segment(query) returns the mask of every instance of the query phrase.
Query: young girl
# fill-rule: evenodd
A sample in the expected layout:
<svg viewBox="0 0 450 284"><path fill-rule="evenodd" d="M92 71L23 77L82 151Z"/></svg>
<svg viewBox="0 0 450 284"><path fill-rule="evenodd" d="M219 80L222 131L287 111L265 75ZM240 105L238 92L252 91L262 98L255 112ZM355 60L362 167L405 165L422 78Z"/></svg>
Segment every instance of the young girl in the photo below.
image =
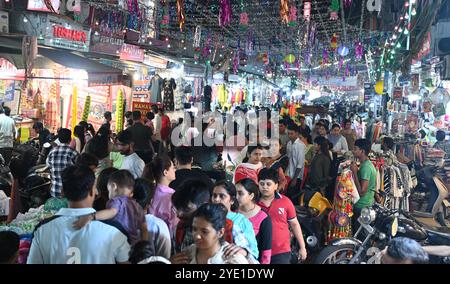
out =
<svg viewBox="0 0 450 284"><path fill-rule="evenodd" d="M260 144L256 146L249 146L247 152L247 156L243 163L238 166L235 171L233 179L233 183L238 183L241 179L248 178L253 179L256 183L258 180L258 172L263 168L263 164L261 163L263 148Z"/></svg>
<svg viewBox="0 0 450 284"><path fill-rule="evenodd" d="M175 172L175 168L172 162L168 156L158 156L149 164L147 164L144 170L143 177L155 182L157 184L154 195L147 212L163 220L168 225L171 237L173 235L178 221L176 214L176 210L173 205L171 200L172 196L175 191L168 186L172 181L176 179Z"/></svg>
<svg viewBox="0 0 450 284"><path fill-rule="evenodd" d="M148 239L148 235L144 212L140 206L135 200L130 197L133 195L134 179L130 172L123 170L119 170L111 175L108 181L109 200L106 205L106 209L92 213L94 214L81 217L74 224L74 228L79 229L83 227L92 220L110 220L115 221L121 224L129 236L129 241L132 245L141 239L146 240Z"/></svg>
<svg viewBox="0 0 450 284"><path fill-rule="evenodd" d="M183 252L188 256L190 264L248 264L247 258L239 254L235 254L229 258L225 257L224 251L229 244L223 240L227 213L227 209L221 204L204 204L195 212L192 227L192 233L195 243L189 247Z"/></svg>
<svg viewBox="0 0 450 284"><path fill-rule="evenodd" d="M145 218L146 220L148 233L150 242L154 248L154 256L160 256L169 259L171 254L171 238L167 224L159 218L151 214L146 214ZM145 213L148 209L148 207L154 195L154 184L148 180L143 178L135 180L134 192L133 197L141 206Z"/></svg>
<svg viewBox="0 0 450 284"><path fill-rule="evenodd" d="M214 185L212 194L211 199L212 203L218 204L221 203L228 209L227 218L233 222L233 238L236 245L246 249L256 260L259 255L257 242L255 237L255 233L252 225L250 221L243 215L239 213L234 213L238 208L238 203L236 197L237 194L235 186L231 183L226 181L219 181ZM245 240L236 239L235 231L242 230Z"/></svg>
<svg viewBox="0 0 450 284"><path fill-rule="evenodd" d="M272 223L270 217L256 203L260 196L259 187L250 179L243 179L236 185L237 193L237 199L239 203L239 213L240 213L249 219L252 224L258 245L259 255L258 259L261 264L270 264L272 243Z"/></svg>
<svg viewBox="0 0 450 284"><path fill-rule="evenodd" d="M285 176L285 170L287 167L289 162L289 158L285 155L281 155L281 143L279 139L272 139L270 142L269 158L263 158L263 163L266 168L271 168L277 170L280 176L280 180L279 189L282 193L286 190L288 182Z"/></svg>

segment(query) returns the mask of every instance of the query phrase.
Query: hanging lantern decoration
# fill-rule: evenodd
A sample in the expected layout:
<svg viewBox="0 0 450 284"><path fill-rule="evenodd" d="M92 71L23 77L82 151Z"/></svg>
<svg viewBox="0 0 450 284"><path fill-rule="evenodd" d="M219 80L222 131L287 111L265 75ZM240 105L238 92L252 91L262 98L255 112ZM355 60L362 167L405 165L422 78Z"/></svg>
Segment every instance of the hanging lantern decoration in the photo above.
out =
<svg viewBox="0 0 450 284"><path fill-rule="evenodd" d="M297 8L295 6L291 6L289 10L289 21L288 25L291 27L293 27L297 26Z"/></svg>
<svg viewBox="0 0 450 284"><path fill-rule="evenodd" d="M177 8L178 22L180 30L181 31L182 31L185 24L185 20L186 18L184 8L184 0L177 0Z"/></svg>
<svg viewBox="0 0 450 284"><path fill-rule="evenodd" d="M337 35L335 34L333 34L333 36L331 40L331 47L334 52L336 50L338 46L338 42Z"/></svg>
<svg viewBox="0 0 450 284"><path fill-rule="evenodd" d="M242 12L240 15L240 22L239 26L241 30L247 30L248 28L248 21L249 23L248 14L246 12Z"/></svg>
<svg viewBox="0 0 450 284"><path fill-rule="evenodd" d="M211 34L209 31L205 45L202 52L202 57L205 58L209 57L209 56L211 53L211 43L212 39Z"/></svg>
<svg viewBox="0 0 450 284"><path fill-rule="evenodd" d="M78 100L78 92L77 87L75 84L73 87L72 100L71 120L71 124L72 134L76 125L77 127L77 122Z"/></svg>
<svg viewBox="0 0 450 284"><path fill-rule="evenodd" d="M283 23L288 24L289 20L289 1L287 0L280 0L280 16Z"/></svg>
<svg viewBox="0 0 450 284"><path fill-rule="evenodd" d="M197 25L199 26L196 26L194 37L193 43L193 47L195 48L200 47L201 39L201 26Z"/></svg>
<svg viewBox="0 0 450 284"><path fill-rule="evenodd" d="M221 26L225 26L231 23L232 13L232 8L230 2L230 0L220 0L220 4L219 21L219 25Z"/></svg>
<svg viewBox="0 0 450 284"><path fill-rule="evenodd" d="M201 49L200 47L196 47L194 50L194 59L195 61L199 61L201 54Z"/></svg>
<svg viewBox="0 0 450 284"><path fill-rule="evenodd" d="M85 102L84 107L83 113L82 120L83 121L87 122L89 116L90 110L91 100L91 96L88 95L86 98Z"/></svg>
<svg viewBox="0 0 450 284"><path fill-rule="evenodd" d="M284 61L289 64L291 64L295 62L296 58L293 54L290 54L284 57Z"/></svg>
<svg viewBox="0 0 450 284"><path fill-rule="evenodd" d="M375 86L375 90L377 94L382 95L384 92L384 81L378 81Z"/></svg>
<svg viewBox="0 0 450 284"><path fill-rule="evenodd" d="M309 22L311 18L311 3L310 1L306 1L305 3L304 1L304 14L303 16L305 21Z"/></svg>
<svg viewBox="0 0 450 284"><path fill-rule="evenodd" d="M124 102L124 98L122 89L119 89L117 96L116 103L116 132L118 133L122 131L123 129L123 122Z"/></svg>
<svg viewBox="0 0 450 284"><path fill-rule="evenodd" d="M338 53L341 57L345 57L349 54L349 50L350 51L348 47L343 44L341 44L338 49Z"/></svg>
<svg viewBox="0 0 450 284"><path fill-rule="evenodd" d="M330 19L333 20L337 20L339 19L338 15L340 8L340 4L339 0L332 0L330 8L331 12L330 15Z"/></svg>
<svg viewBox="0 0 450 284"><path fill-rule="evenodd" d="M355 56L357 60L357 61L361 61L364 56L364 48L362 43L361 42L357 42L355 46Z"/></svg>

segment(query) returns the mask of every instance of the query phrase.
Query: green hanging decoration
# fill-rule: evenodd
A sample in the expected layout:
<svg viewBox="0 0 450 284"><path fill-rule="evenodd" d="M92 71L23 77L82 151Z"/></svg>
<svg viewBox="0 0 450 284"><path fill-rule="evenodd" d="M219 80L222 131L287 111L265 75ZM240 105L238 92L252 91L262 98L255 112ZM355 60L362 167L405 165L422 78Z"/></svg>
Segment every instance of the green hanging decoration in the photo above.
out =
<svg viewBox="0 0 450 284"><path fill-rule="evenodd" d="M82 119L80 120L87 122L89 116L90 110L91 100L91 96L88 95L86 98L84 106L84 110L83 112Z"/></svg>
<svg viewBox="0 0 450 284"><path fill-rule="evenodd" d="M331 20L338 20L338 14L340 10L340 0L332 0L330 8L331 12L330 17Z"/></svg>

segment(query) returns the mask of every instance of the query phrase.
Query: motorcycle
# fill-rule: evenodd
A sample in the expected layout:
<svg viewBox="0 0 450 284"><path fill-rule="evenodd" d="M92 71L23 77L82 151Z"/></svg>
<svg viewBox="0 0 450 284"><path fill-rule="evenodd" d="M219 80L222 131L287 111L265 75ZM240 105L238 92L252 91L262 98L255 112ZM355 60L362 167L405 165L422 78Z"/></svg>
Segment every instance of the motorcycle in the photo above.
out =
<svg viewBox="0 0 450 284"><path fill-rule="evenodd" d="M360 264L364 263L371 264L376 263L380 260L377 257L378 253L386 247L391 239L395 237L406 237L422 243L428 239L428 233L422 226L400 214L398 210L387 209L377 204L370 208L366 208L362 210L361 215L358 220L360 226L353 238L347 238L337 239L333 241L319 253L314 261L317 264ZM450 238L449 234L446 238Z"/></svg>
<svg viewBox="0 0 450 284"><path fill-rule="evenodd" d="M317 190L306 187L304 191L301 194L299 200L299 206L296 206L296 212L297 218L301 226L303 235L307 248L308 255L310 258L319 252L324 247L328 224L328 215L332 208L330 202ZM292 251L291 263L297 263L298 257L299 245L293 234L291 237L291 253Z"/></svg>
<svg viewBox="0 0 450 284"><path fill-rule="evenodd" d="M442 180L437 174L437 167L424 167L423 169L416 171L416 175L418 183L417 186L410 197L414 216L425 218L434 218L442 226L447 226L446 219L448 215L448 203L447 199L449 194L448 190Z"/></svg>

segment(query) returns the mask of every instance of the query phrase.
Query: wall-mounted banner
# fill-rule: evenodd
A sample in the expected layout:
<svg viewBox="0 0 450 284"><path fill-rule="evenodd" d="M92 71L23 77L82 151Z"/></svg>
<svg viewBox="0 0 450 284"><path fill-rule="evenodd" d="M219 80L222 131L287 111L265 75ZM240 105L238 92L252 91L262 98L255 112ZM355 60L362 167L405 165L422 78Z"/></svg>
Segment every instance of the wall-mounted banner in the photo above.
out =
<svg viewBox="0 0 450 284"><path fill-rule="evenodd" d="M125 60L139 62L143 62L144 60L144 50L137 46L129 44L123 44L120 53L120 58L121 60Z"/></svg>

